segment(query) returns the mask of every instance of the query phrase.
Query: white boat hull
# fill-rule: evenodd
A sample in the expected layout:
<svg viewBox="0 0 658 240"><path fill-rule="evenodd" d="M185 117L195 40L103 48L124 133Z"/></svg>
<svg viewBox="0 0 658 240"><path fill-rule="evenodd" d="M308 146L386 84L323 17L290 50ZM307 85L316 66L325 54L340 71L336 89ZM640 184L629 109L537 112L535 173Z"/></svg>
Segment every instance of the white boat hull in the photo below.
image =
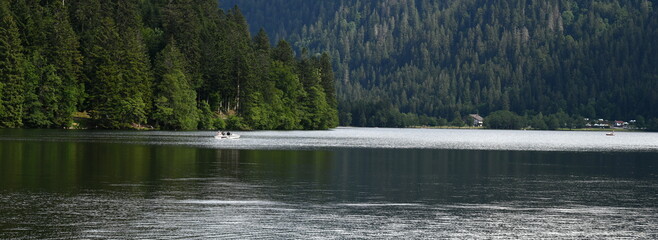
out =
<svg viewBox="0 0 658 240"><path fill-rule="evenodd" d="M240 135L234 134L230 134L232 135L217 135L213 137L216 139L236 139L240 138Z"/></svg>

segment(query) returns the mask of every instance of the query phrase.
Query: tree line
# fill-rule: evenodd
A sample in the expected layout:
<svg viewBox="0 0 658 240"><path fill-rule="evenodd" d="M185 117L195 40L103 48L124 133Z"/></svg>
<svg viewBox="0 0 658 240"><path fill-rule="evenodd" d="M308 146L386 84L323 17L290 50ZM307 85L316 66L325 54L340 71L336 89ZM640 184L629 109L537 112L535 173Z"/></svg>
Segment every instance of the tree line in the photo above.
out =
<svg viewBox="0 0 658 240"><path fill-rule="evenodd" d="M610 121L584 118L578 116L574 117L563 112L547 115L540 113L536 115L519 115L513 112L505 110L499 110L488 115L484 120L484 126L488 128L497 129L523 129L546 130L569 129L576 129L589 128L593 127L591 123L599 122L600 123L610 124ZM658 131L658 118L651 119L647 120L641 117L633 120L628 126L623 127L635 130L639 130ZM607 128L611 126L606 126L602 128Z"/></svg>
<svg viewBox="0 0 658 240"><path fill-rule="evenodd" d="M655 0L568 0L546 1L514 0L489 1L481 0L442 1L422 0L348 0L326 1L284 0L257 1L253 0L227 0L243 7L253 27L266 27L272 36L289 39L297 49L307 48L316 51L327 51L332 55L336 73L340 121L342 125L367 126L398 126L440 123L458 123L471 113L486 115L501 110L509 111L522 116L548 116L565 112L570 118L645 119L650 122L658 116L658 63L658 9Z"/></svg>
<svg viewBox="0 0 658 240"><path fill-rule="evenodd" d="M296 55L288 41L280 40L272 48L268 35L262 29L252 37L246 20L237 6L225 11L213 0L104 0L54 1L9 0L0 2L0 128L64 128L73 126L75 117L89 117L89 127L113 129L153 127L161 129L181 130L230 128L235 129L325 129L337 126L338 122L336 94L332 61L328 54L311 54L307 49Z"/></svg>

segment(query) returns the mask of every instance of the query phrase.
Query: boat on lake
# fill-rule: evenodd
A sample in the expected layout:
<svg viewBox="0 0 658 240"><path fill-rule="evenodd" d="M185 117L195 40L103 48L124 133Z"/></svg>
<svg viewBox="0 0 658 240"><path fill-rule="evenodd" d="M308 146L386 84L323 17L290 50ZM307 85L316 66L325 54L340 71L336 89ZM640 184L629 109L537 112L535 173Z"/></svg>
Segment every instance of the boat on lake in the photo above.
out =
<svg viewBox="0 0 658 240"><path fill-rule="evenodd" d="M606 133L606 136L615 136L614 129L612 132L608 133Z"/></svg>
<svg viewBox="0 0 658 240"><path fill-rule="evenodd" d="M236 134L233 134L229 132L219 132L213 137L216 139L236 139L240 138L240 135Z"/></svg>

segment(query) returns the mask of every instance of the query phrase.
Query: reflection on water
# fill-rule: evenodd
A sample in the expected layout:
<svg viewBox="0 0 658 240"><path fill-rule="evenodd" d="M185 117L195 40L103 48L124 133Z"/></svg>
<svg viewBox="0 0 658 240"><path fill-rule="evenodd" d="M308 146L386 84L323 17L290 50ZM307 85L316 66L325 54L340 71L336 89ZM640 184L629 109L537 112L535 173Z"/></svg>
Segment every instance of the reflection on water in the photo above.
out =
<svg viewBox="0 0 658 240"><path fill-rule="evenodd" d="M107 132L91 132L83 140L58 131L11 132L0 139L0 239L15 238L239 238L415 238L623 238L658 238L658 153L650 151L575 152L543 151L512 151L387 148L332 148L309 150L262 150L210 148L191 144L171 144L172 140L189 143L190 139L176 140L174 134L160 144L141 132L113 135ZM43 135L60 137L57 141L39 139Z"/></svg>

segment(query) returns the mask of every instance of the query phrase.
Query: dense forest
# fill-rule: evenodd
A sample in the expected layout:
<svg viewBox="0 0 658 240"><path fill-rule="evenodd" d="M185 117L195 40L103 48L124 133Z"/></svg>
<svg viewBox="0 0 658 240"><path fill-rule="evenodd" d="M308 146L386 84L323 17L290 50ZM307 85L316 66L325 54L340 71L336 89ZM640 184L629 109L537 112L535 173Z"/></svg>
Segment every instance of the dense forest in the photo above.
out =
<svg viewBox="0 0 658 240"><path fill-rule="evenodd" d="M222 11L215 0L89 0L65 1L1 0L0 5L0 128L59 128L80 127L81 122L90 127L114 129L151 127L178 130L231 128L236 129L325 129L337 126L338 118L333 68L328 54L312 54L307 50L295 55L292 45L281 39L273 48L267 34L262 30L251 36L246 19L237 7Z"/></svg>
<svg viewBox="0 0 658 240"><path fill-rule="evenodd" d="M565 119L595 118L625 120L636 119L639 125L650 121L658 124L658 36L658 9L655 0L565 0L550 1L506 0L497 1L471 0L436 1L428 0L347 0L325 1L287 0L228 0L224 6L239 4L254 30L263 27L276 39L289 39L297 51L305 48L315 52L326 51L332 56L337 82L340 121L342 125L369 126L396 126L436 124L462 124L471 112L485 116L497 111L507 111L530 119L547 118L546 124L561 119L558 125L566 125Z"/></svg>

